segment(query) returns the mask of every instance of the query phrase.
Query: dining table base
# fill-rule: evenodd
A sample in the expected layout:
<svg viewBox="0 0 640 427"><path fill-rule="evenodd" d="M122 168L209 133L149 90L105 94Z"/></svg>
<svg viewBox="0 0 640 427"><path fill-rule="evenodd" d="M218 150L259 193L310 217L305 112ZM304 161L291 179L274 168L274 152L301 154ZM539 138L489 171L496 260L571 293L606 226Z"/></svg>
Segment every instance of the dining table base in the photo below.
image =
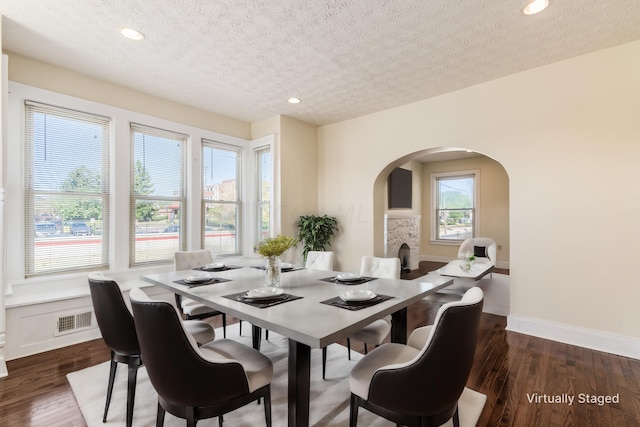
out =
<svg viewBox="0 0 640 427"><path fill-rule="evenodd" d="M311 348L307 345L289 339L288 376L288 427L307 427L309 423L310 399L310 382L311 360Z"/></svg>

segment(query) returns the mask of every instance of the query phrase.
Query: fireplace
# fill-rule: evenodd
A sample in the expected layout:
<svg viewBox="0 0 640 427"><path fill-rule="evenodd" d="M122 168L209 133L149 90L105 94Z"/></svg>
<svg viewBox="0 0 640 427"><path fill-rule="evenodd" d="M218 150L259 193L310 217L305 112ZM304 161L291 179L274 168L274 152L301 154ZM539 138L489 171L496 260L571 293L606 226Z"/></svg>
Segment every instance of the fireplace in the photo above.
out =
<svg viewBox="0 0 640 427"><path fill-rule="evenodd" d="M411 270L410 265L410 247L406 243L402 243L399 249L398 253L398 257L401 263L401 274L407 273Z"/></svg>
<svg viewBox="0 0 640 427"><path fill-rule="evenodd" d="M384 224L384 241L385 257L400 257L403 274L408 270L418 269L419 261L420 233L420 227L421 217L417 215L386 214Z"/></svg>

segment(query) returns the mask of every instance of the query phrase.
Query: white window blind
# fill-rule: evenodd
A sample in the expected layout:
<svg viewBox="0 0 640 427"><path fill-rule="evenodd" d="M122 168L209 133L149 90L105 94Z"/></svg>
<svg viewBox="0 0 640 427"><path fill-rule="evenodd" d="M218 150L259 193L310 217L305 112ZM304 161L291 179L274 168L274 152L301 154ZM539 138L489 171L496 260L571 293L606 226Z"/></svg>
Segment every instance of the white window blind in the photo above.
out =
<svg viewBox="0 0 640 427"><path fill-rule="evenodd" d="M25 173L26 192L25 203L25 272L27 276L108 266L109 218L109 145L110 118L28 101L25 104Z"/></svg>
<svg viewBox="0 0 640 427"><path fill-rule="evenodd" d="M132 167L131 196L130 210L131 214L132 232L130 256L130 265L136 265L172 260L175 252L186 248L186 220L185 153L188 136L180 133L155 128L138 124L131 124Z"/></svg>
<svg viewBox="0 0 640 427"><path fill-rule="evenodd" d="M203 174L203 189L202 200L204 224L204 246L214 254L222 254L229 255L241 253L240 242L241 222L240 217L242 209L241 202L241 176L242 152L240 147L231 146L208 140L203 140L202 150Z"/></svg>

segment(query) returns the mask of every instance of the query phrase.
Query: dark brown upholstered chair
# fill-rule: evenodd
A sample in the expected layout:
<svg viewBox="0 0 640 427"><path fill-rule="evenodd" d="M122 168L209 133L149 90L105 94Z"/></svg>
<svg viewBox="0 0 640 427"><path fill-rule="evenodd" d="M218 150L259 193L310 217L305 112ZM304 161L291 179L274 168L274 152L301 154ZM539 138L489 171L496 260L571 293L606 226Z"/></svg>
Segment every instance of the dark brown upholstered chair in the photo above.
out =
<svg viewBox="0 0 640 427"><path fill-rule="evenodd" d="M96 272L89 275L88 279L95 316L104 341L111 351L111 359L106 401L103 418L103 422L106 422L109 407L118 363L125 363L128 367L128 382L127 397L126 426L130 427L132 423L135 394L138 368L143 364L132 315L125 303L121 290L116 282L103 276L102 273ZM205 343L215 339L214 329L208 324L200 321L192 321L186 326L190 333L197 342Z"/></svg>
<svg viewBox="0 0 640 427"><path fill-rule="evenodd" d="M357 423L358 408L362 407L400 425L409 426L440 426L452 418L454 427L459 427L458 401L463 391L472 366L476 346L483 303L483 292L479 287L473 287L466 292L461 301L448 303L439 308L434 324L414 330L410 336L407 345L392 343L383 344L361 359L353 368L350 377L351 398L350 407L350 427L355 427Z"/></svg>
<svg viewBox="0 0 640 427"><path fill-rule="evenodd" d="M128 367L128 381L126 419L126 426L130 427L132 423L133 411L138 367L142 365L141 355L132 316L125 303L119 287L116 282L94 274L90 275L88 279L93 306L97 322L103 338L111 353L110 370L106 400L103 418L103 422L106 422L109 407L112 395L114 381L118 363L125 363Z"/></svg>
<svg viewBox="0 0 640 427"><path fill-rule="evenodd" d="M271 427L271 399L270 389L273 372L272 361L258 351L232 340L222 339L197 347L185 330L175 308L167 302L150 300L139 288L133 288L130 293L136 331L149 378L158 395L157 427L163 426L166 411L178 417L187 419L187 427L195 427L198 420L217 417L222 427L222 415L263 397L266 425Z"/></svg>
<svg viewBox="0 0 640 427"><path fill-rule="evenodd" d="M223 337L226 338L226 314L222 312L213 309L193 300L175 294L176 305L186 320L202 319L218 315L221 315L223 326ZM205 249L196 251L179 251L174 254L174 267L176 271L194 269L192 268L202 267L213 262L213 259L210 251Z"/></svg>

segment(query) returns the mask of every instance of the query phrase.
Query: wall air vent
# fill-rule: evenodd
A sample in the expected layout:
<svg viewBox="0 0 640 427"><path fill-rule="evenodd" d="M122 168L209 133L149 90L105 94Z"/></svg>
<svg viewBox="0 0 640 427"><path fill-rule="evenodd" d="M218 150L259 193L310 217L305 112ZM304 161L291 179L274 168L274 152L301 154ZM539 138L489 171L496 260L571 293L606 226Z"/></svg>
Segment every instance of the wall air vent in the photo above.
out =
<svg viewBox="0 0 640 427"><path fill-rule="evenodd" d="M54 336L58 336L76 332L83 330L90 329L92 322L92 311L87 312L59 315L56 316L56 324L54 332Z"/></svg>

